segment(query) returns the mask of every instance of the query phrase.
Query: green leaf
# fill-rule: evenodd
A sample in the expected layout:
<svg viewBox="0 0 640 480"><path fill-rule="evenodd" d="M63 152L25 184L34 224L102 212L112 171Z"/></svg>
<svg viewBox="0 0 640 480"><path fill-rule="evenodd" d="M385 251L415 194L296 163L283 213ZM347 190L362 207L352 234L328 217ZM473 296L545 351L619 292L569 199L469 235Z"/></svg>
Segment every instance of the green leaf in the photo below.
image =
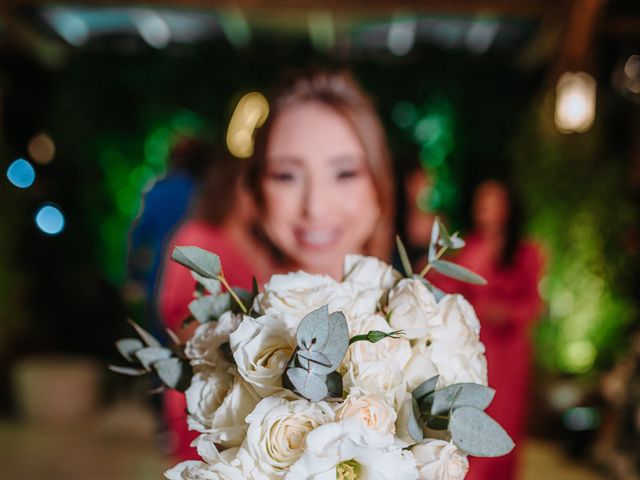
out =
<svg viewBox="0 0 640 480"><path fill-rule="evenodd" d="M327 387L328 391L328 396L334 398L341 398L343 394L343 380L342 376L339 372L335 371L327 375L326 382Z"/></svg>
<svg viewBox="0 0 640 480"><path fill-rule="evenodd" d="M304 317L298 326L296 334L298 347L303 350L312 351L321 351L327 343L329 339L329 323L328 304L313 311Z"/></svg>
<svg viewBox="0 0 640 480"><path fill-rule="evenodd" d="M428 251L428 262L430 263L434 261L436 257L437 251L436 253L436 248L438 241L440 233L440 221L436 218L432 226L431 236Z"/></svg>
<svg viewBox="0 0 640 480"><path fill-rule="evenodd" d="M162 382L168 387L180 391L185 391L189 386L191 381L192 371L191 367L185 362L175 357L158 361L153 366Z"/></svg>
<svg viewBox="0 0 640 480"><path fill-rule="evenodd" d="M336 370L341 363L349 347L349 337L348 324L343 313L339 311L330 314L328 320L329 329L327 342L320 351L331 361L331 371ZM328 372L317 372L320 373L330 373Z"/></svg>
<svg viewBox="0 0 640 480"><path fill-rule="evenodd" d="M221 272L221 264L218 256L201 248L193 246L175 246L172 255L172 259L196 273L206 278L215 278L219 276Z"/></svg>
<svg viewBox="0 0 640 480"><path fill-rule="evenodd" d="M447 414L450 410L462 407L474 407L483 410L487 408L493 399L495 394L495 390L483 385L471 383L460 383L451 385L443 389L434 392L428 395L425 399L425 403L429 408L429 412L433 415L442 415Z"/></svg>
<svg viewBox="0 0 640 480"><path fill-rule="evenodd" d="M251 308L253 302L254 296L252 292L245 289L239 288L232 288L234 292L246 308ZM244 313L240 307L237 302L233 301L230 308L234 313Z"/></svg>
<svg viewBox="0 0 640 480"><path fill-rule="evenodd" d="M450 248L453 249L459 249L463 248L466 244L466 242L459 236L458 232L455 232L450 238L451 244Z"/></svg>
<svg viewBox="0 0 640 480"><path fill-rule="evenodd" d="M171 350L165 348L147 347L137 350L135 353L136 358L138 359L145 369L150 370L152 364L159 360L163 360L171 357L172 353Z"/></svg>
<svg viewBox="0 0 640 480"><path fill-rule="evenodd" d="M217 320L224 313L230 309L232 304L230 295L227 293L222 293L218 295L209 295L195 299L188 306L190 312L195 319L200 323L206 323L213 320Z"/></svg>
<svg viewBox="0 0 640 480"><path fill-rule="evenodd" d="M439 377L439 374L425 381L419 385L414 389L412 393L412 397L417 400L425 396L430 394L435 391Z"/></svg>
<svg viewBox="0 0 640 480"><path fill-rule="evenodd" d="M487 283L485 279L479 275L466 268L451 262L443 260L436 260L431 263L433 268L440 273L446 276L472 284L485 285Z"/></svg>
<svg viewBox="0 0 640 480"><path fill-rule="evenodd" d="M287 370L287 376L295 388L296 391L302 396L313 402L317 402L323 400L328 395L328 389L326 383L326 376L322 375L317 375L302 368L294 368Z"/></svg>
<svg viewBox="0 0 640 480"><path fill-rule="evenodd" d="M109 365L108 369L116 373L132 376L140 376L148 373L147 370L143 369L128 367Z"/></svg>
<svg viewBox="0 0 640 480"><path fill-rule="evenodd" d="M396 243L403 269L407 278L412 277L413 273L412 267L405 247L402 241L398 235L396 235Z"/></svg>
<svg viewBox="0 0 640 480"><path fill-rule="evenodd" d="M500 425L483 411L473 407L462 407L454 410L451 416L449 427L453 442L457 447L471 455L482 457L495 457L504 455L510 452L515 446L513 441Z"/></svg>
<svg viewBox="0 0 640 480"><path fill-rule="evenodd" d="M133 338L124 338L116 341L115 343L116 347L119 352L124 358L130 362L135 362L133 355L137 350L144 348L144 345L141 340Z"/></svg>
<svg viewBox="0 0 640 480"><path fill-rule="evenodd" d="M422 429L421 424L418 419L421 418L420 412L417 403L415 399L411 399L412 406L411 411L408 417L408 422L407 427L409 434L414 441L418 442L422 441L424 437L424 433Z"/></svg>
<svg viewBox="0 0 640 480"><path fill-rule="evenodd" d="M312 351L298 350L298 357L302 367L306 369L311 371L315 371L315 366L329 368L331 367L331 361L322 353L318 351ZM325 373L320 371L316 373Z"/></svg>
<svg viewBox="0 0 640 480"><path fill-rule="evenodd" d="M222 285L220 281L216 278L209 278L192 271L191 273L196 282L204 288L206 292L212 295L216 295L220 293L222 289Z"/></svg>
<svg viewBox="0 0 640 480"><path fill-rule="evenodd" d="M259 295L260 291L259 287L258 282L255 276L253 276L252 279L252 290L253 296L254 298Z"/></svg>
<svg viewBox="0 0 640 480"><path fill-rule="evenodd" d="M128 319L129 324L130 323L147 346L157 348L162 348L162 344L156 339L151 334L141 327L136 323L130 319Z"/></svg>

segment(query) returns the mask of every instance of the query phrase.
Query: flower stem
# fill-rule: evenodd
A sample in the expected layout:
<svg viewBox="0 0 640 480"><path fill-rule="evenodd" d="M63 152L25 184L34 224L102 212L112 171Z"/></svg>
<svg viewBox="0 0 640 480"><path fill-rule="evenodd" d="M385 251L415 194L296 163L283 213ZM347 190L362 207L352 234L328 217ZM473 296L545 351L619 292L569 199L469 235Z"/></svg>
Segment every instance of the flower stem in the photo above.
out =
<svg viewBox="0 0 640 480"><path fill-rule="evenodd" d="M438 252L437 252L434 260L439 260L446 251L448 247L444 246L443 247L442 246ZM420 277L424 277L429 271L432 267L431 263L429 262L423 269L419 274Z"/></svg>
<svg viewBox="0 0 640 480"><path fill-rule="evenodd" d="M237 295L229 285L227 281L222 272L221 273L217 278L225 287L234 300L238 305L244 314L247 314L248 311L246 307Z"/></svg>

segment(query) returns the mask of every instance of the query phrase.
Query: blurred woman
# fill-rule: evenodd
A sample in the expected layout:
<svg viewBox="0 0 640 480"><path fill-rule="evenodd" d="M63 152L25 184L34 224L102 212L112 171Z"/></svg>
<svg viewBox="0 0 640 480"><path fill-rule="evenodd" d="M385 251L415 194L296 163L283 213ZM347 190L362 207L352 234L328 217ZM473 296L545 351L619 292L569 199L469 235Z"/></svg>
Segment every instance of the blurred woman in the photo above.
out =
<svg viewBox="0 0 640 480"><path fill-rule="evenodd" d="M315 274L326 274L340 280L342 276L342 264L346 254L353 253L372 255L388 261L391 253L394 203L393 173L384 130L371 101L348 73L319 72L299 76L284 86L271 100L269 119L256 135L256 146L250 178L260 208L261 224L274 251L278 269L285 271L302 269Z"/></svg>
<svg viewBox="0 0 640 480"><path fill-rule="evenodd" d="M194 285L188 270L168 260L173 245L196 245L219 254L229 285L250 288L253 273L261 283L272 274L301 269L313 274L326 274L341 280L343 259L347 253L369 254L389 261L392 243L393 203L393 174L383 128L370 100L363 93L348 73L325 73L298 76L288 83L270 100L270 117L256 134L255 150L250 167L250 187L258 207L258 223L262 226L261 245L246 235L251 220L249 215L251 202L243 189L228 170L219 172L209 195L203 195L196 218L183 225L172 240L165 265L165 277L160 297L160 304L167 326L175 329L186 316ZM184 395L173 392L167 395L171 429L180 439L179 457L183 460L198 457L188 444L196 435L186 430ZM242 161L234 160L226 166L230 168ZM262 255L265 247L270 253L268 258ZM235 185L235 195L228 189Z"/></svg>
<svg viewBox="0 0 640 480"><path fill-rule="evenodd" d="M509 455L496 458L473 458L468 476L470 480L507 480L515 478L517 453L523 436L526 419L526 405L530 375L531 346L530 327L540 313L541 305L538 288L543 266L543 259L539 248L531 242L522 239L521 227L523 219L516 199L505 184L494 180L489 180L480 184L475 192L472 212L474 229L456 262L482 275L489 283L485 286L478 286L447 280L435 281L445 291L463 294L475 308L481 323L481 339L486 347L490 386L496 390L496 395L487 412L501 424L516 443L516 449Z"/></svg>
<svg viewBox="0 0 640 480"><path fill-rule="evenodd" d="M158 296L159 310L165 326L175 332L184 342L190 337L198 322L194 322L184 329L182 323L189 316L188 306L193 297L195 282L188 269L171 260L171 253L174 246L197 246L215 253L220 257L226 278L231 286L251 290L253 274L263 278L271 269L268 255L253 232L256 211L251 196L244 186L244 160L233 159L228 155L218 155L213 160L206 174L201 191L198 196L192 214L176 231L167 244ZM180 461L200 458L190 444L197 434L187 430L185 394L168 389L164 397L164 409L166 422L172 437L172 449Z"/></svg>

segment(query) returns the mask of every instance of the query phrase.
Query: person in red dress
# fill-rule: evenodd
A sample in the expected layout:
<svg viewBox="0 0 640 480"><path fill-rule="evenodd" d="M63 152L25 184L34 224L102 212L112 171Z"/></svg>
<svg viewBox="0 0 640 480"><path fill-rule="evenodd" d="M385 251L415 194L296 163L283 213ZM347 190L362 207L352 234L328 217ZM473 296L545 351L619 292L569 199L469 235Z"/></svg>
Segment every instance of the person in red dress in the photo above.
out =
<svg viewBox="0 0 640 480"><path fill-rule="evenodd" d="M183 321L189 316L188 305L192 299L196 283L188 269L170 259L174 246L197 246L219 255L225 276L230 286L252 290L252 276L262 279L271 268L266 252L251 230L255 219L255 209L252 198L244 186L242 160L234 159L227 156L219 156L212 162L197 201L193 214L180 225L167 244L158 294L159 311L165 327L175 332L182 341L187 341L197 326L196 321L183 328ZM166 389L164 396L164 415L171 438L171 448L178 461L200 459L196 451L190 445L199 433L187 430L186 401L183 393Z"/></svg>
<svg viewBox="0 0 640 480"><path fill-rule="evenodd" d="M532 352L530 333L532 324L541 313L541 301L538 291L538 287L544 263L540 248L535 244L521 238L522 217L515 199L506 184L493 180L482 182L475 192L472 212L474 228L456 262L476 272L485 278L488 284L483 287L441 278L434 279L435 283L445 291L464 295L475 308L481 324L480 337L486 348L489 384L497 392L487 412L502 425L516 443L514 451L508 455L496 458L471 458L468 480L510 480L515 478L517 471L517 459L520 451L526 422Z"/></svg>

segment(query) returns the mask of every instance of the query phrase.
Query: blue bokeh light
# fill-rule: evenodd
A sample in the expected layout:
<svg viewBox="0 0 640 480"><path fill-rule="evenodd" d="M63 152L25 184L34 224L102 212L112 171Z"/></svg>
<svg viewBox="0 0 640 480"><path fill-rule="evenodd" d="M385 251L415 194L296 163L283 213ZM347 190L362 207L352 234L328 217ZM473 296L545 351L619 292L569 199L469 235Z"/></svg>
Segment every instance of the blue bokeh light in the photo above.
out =
<svg viewBox="0 0 640 480"><path fill-rule="evenodd" d="M35 171L32 165L27 160L20 158L10 164L7 170L7 177L13 185L19 188L27 188L31 186L35 179Z"/></svg>
<svg viewBox="0 0 640 480"><path fill-rule="evenodd" d="M39 209L35 217L35 222L38 228L43 232L50 235L54 235L58 234L63 230L65 223L65 219L63 214L60 209L52 205L48 204L39 208Z"/></svg>

